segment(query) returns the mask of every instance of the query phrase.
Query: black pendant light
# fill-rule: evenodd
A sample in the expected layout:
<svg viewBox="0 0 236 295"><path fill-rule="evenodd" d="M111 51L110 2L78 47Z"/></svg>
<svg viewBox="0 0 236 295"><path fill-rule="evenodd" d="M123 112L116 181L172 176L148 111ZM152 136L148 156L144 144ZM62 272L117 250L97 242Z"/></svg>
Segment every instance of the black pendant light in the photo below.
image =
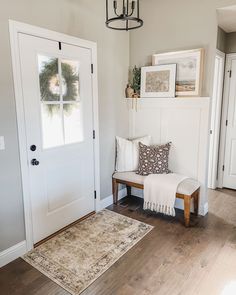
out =
<svg viewBox="0 0 236 295"><path fill-rule="evenodd" d="M143 26L143 21L139 16L139 0L132 1L128 0L120 0L116 1L110 0L106 0L106 26L109 28L116 30L125 30L127 31L138 28ZM111 13L112 15L109 14Z"/></svg>

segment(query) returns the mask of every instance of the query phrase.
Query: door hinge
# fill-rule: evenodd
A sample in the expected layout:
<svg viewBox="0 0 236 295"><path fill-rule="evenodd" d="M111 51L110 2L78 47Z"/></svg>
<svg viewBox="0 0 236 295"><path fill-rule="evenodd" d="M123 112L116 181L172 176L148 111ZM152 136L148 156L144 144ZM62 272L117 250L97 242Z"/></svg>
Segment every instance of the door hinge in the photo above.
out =
<svg viewBox="0 0 236 295"><path fill-rule="evenodd" d="M228 126L228 120L226 120L226 126Z"/></svg>
<svg viewBox="0 0 236 295"><path fill-rule="evenodd" d="M97 138L96 137L96 133L94 129L93 131L93 139Z"/></svg>
<svg viewBox="0 0 236 295"><path fill-rule="evenodd" d="M232 70L229 70L229 78L231 78L232 74Z"/></svg>
<svg viewBox="0 0 236 295"><path fill-rule="evenodd" d="M225 165L223 165L222 170L223 172L225 169Z"/></svg>
<svg viewBox="0 0 236 295"><path fill-rule="evenodd" d="M97 199L96 190L94 192L94 199Z"/></svg>
<svg viewBox="0 0 236 295"><path fill-rule="evenodd" d="M58 43L59 47L59 50L63 49L62 48L60 40Z"/></svg>
<svg viewBox="0 0 236 295"><path fill-rule="evenodd" d="M213 133L212 129L211 131L210 129L210 135L214 134Z"/></svg>
<svg viewBox="0 0 236 295"><path fill-rule="evenodd" d="M93 75L94 71L94 66L95 65L91 64L91 72Z"/></svg>

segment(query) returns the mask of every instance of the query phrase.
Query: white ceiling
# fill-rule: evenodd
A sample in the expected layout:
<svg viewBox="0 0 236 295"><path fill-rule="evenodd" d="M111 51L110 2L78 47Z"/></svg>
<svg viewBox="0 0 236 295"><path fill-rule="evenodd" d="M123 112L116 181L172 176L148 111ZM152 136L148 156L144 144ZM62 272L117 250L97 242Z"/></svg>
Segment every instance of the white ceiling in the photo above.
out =
<svg viewBox="0 0 236 295"><path fill-rule="evenodd" d="M236 5L227 7L217 9L218 21L219 26L227 33L236 32Z"/></svg>

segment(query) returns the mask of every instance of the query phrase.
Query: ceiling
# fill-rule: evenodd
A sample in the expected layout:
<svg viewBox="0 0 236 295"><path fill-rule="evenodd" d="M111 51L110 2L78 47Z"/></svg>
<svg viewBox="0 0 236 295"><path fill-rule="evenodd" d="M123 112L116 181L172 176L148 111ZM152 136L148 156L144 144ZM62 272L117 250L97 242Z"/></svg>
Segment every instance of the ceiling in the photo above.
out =
<svg viewBox="0 0 236 295"><path fill-rule="evenodd" d="M218 20L218 24L226 33L236 32L236 5L227 7L217 9Z"/></svg>

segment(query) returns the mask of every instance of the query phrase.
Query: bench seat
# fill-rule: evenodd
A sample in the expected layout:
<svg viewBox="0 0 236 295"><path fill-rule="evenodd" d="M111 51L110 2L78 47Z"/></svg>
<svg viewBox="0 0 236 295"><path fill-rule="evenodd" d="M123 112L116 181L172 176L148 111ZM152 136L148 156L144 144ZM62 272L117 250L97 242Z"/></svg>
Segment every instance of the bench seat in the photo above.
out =
<svg viewBox="0 0 236 295"><path fill-rule="evenodd" d="M193 179L189 178L180 183L180 184L177 189L177 193L184 195L192 195L200 186L199 182ZM144 176L136 174L136 172L118 172L113 175L113 178L120 180L128 181L129 182L143 185L144 184L144 180L146 176Z"/></svg>
<svg viewBox="0 0 236 295"><path fill-rule="evenodd" d="M195 215L198 215L199 199L200 183L194 179L188 178L181 182L177 188L176 197L184 200L184 209L185 225L187 228L190 224L190 213L191 201L193 198L194 204L194 211ZM131 197L131 187L140 188L138 189L143 189L144 185L144 180L146 176L137 175L135 172L117 172L113 174L112 180L113 196L113 203L116 204L118 203L118 188L119 184L126 185L127 189L127 195Z"/></svg>

